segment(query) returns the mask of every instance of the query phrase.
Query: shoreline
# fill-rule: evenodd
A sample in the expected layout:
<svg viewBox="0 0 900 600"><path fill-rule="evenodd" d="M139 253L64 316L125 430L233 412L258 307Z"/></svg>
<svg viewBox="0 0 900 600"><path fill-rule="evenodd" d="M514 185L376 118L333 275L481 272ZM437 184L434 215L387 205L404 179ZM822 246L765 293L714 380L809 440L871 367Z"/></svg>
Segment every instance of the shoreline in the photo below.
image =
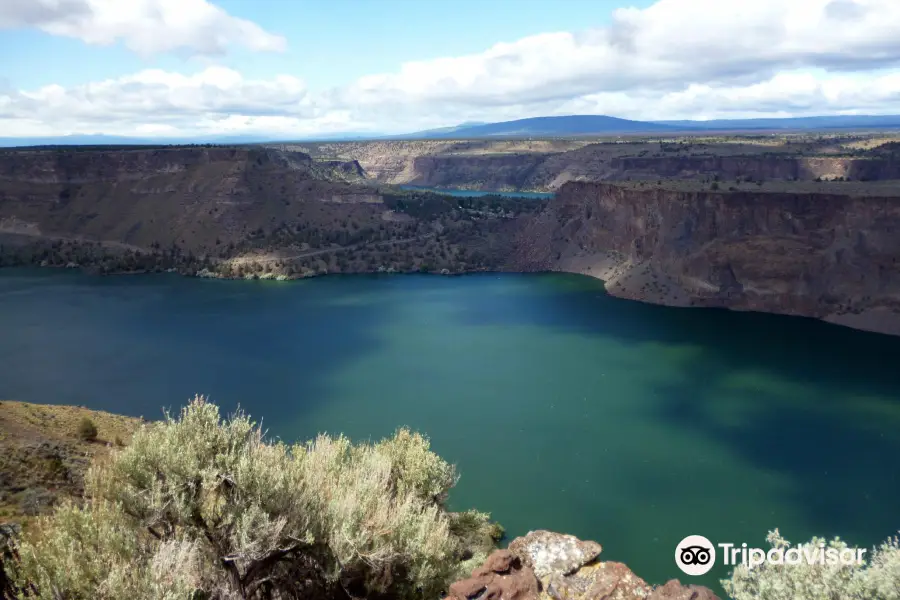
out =
<svg viewBox="0 0 900 600"><path fill-rule="evenodd" d="M300 275L291 275L268 273L247 275L240 277L217 273L201 274L203 270L192 272L186 272L173 268L168 269L133 271L92 272L89 267L60 265L13 265L0 267L0 274L5 269L33 269L78 270L81 274L103 276L134 276L160 274L174 274L186 278L231 281L272 281L283 282L314 279L331 276L394 276L415 275L449 277L458 277L478 275L515 275L566 274L588 277L603 283L603 292L614 298L673 308L712 309L723 309L735 312L754 312L789 317L807 318L837 326L864 332L900 338L900 315L883 311L871 310L858 314L832 314L816 316L702 304L685 299L686 290L679 287L675 294L648 294L635 289L637 283L646 283L648 270L645 264L626 261L611 264L608 252L605 260L598 260L598 256L578 257L589 261L554 270L512 270L482 269L453 272L411 270L405 271L397 270L337 272L329 272Z"/></svg>

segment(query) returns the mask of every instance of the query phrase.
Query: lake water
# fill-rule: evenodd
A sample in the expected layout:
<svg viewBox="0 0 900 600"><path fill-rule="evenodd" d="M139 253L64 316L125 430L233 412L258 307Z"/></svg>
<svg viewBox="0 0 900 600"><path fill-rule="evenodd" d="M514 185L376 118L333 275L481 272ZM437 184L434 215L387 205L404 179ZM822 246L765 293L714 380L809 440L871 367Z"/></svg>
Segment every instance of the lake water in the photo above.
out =
<svg viewBox="0 0 900 600"><path fill-rule="evenodd" d="M600 541L606 559L623 561L652 583L685 576L674 566L674 546L688 534L764 547L766 531L777 526L791 541L805 541L814 534L837 535L867 547L895 533L900 525L896 506L900 485L900 339L855 331L807 319L714 310L664 308L609 297L599 281L575 275L339 276L290 282L255 282L190 279L172 275L101 277L72 272L0 269L0 398L79 405L152 418L160 416L162 404L176 408L194 393L204 393L229 410L240 404L276 435L292 440L326 432L344 432L355 439L380 438L405 424L430 435L435 450L459 467L462 477L451 498L453 507L489 510L513 537L541 527ZM691 581L714 586L725 568Z"/></svg>
<svg viewBox="0 0 900 600"><path fill-rule="evenodd" d="M554 193L532 192L508 192L458 189L456 188L441 188L420 186L400 185L401 189L417 191L425 191L443 194L460 197L480 197L490 195L499 195L507 197L538 199L552 198Z"/></svg>

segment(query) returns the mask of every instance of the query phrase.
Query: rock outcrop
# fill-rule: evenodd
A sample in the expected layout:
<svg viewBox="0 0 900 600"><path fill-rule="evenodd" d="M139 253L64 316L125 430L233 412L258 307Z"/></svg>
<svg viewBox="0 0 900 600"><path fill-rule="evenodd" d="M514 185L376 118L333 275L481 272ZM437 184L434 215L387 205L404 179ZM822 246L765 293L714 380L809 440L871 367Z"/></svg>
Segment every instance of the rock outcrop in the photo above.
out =
<svg viewBox="0 0 900 600"><path fill-rule="evenodd" d="M683 192L654 188L621 187L609 184L572 182L565 184L541 214L521 224L509 269L530 271L570 271L603 278L611 295L665 305L718 307L807 316L862 329L900 335L900 197L858 197L830 194L727 192Z"/></svg>
<svg viewBox="0 0 900 600"><path fill-rule="evenodd" d="M490 556L483 566L473 571L472 576L451 585L448 596L453 600L718 600L716 595L708 588L690 585L686 586L673 579L664 585L654 587L636 575L623 563L597 561L602 547L595 542L579 540L573 536L544 531L536 531L512 541L507 550L498 550Z"/></svg>
<svg viewBox="0 0 900 600"><path fill-rule="evenodd" d="M627 175L669 178L690 178L698 176L719 176L724 179L743 177L759 180L764 179L805 180L846 178L863 181L891 180L900 178L900 160L882 157L862 158L817 156L799 157L780 154L758 155L655 157L625 157L611 159L610 168L620 176Z"/></svg>
<svg viewBox="0 0 900 600"><path fill-rule="evenodd" d="M474 570L470 578L453 583L449 590L449 596L455 600L533 600L539 597L540 591L539 581L531 569L523 565L521 559L507 550L497 550L489 556L484 565Z"/></svg>
<svg viewBox="0 0 900 600"><path fill-rule="evenodd" d="M530 533L511 542L509 546L510 551L521 558L527 566L531 568L538 577L543 578L556 574L568 575L576 571L582 566L592 562L602 551L600 544L592 541L582 541L573 536L538 530Z"/></svg>

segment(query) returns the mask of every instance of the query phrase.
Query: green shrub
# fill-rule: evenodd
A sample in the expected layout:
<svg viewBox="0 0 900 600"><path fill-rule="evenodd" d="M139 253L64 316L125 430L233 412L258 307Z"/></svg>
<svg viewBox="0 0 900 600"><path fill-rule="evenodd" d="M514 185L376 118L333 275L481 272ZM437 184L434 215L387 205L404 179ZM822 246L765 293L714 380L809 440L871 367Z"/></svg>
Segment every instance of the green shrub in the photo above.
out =
<svg viewBox="0 0 900 600"><path fill-rule="evenodd" d="M752 569L742 566L736 567L730 579L721 582L725 590L733 600L900 600L900 539L891 538L874 551L867 561L860 565L822 564L776 565L765 563ZM787 550L791 544L776 530L769 533L767 539L771 547ZM842 549L848 547L846 543L837 538L829 542L821 538L814 538L808 543L815 547L824 544L829 548Z"/></svg>
<svg viewBox="0 0 900 600"><path fill-rule="evenodd" d="M465 575L473 555L486 556L487 547L471 548L492 526L487 518L448 514L443 502L456 480L455 469L430 451L427 439L402 428L391 438L375 444L352 445L347 438L322 436L306 444L267 443L260 429L242 413L222 421L217 407L198 396L175 418L141 427L126 448L115 450L108 461L93 464L86 477L86 494L91 498L82 508L68 503L46 518L20 544L21 559L12 573L19 585L36 584L39 598L211 598L326 598L389 595L396 598L438 597L454 579Z"/></svg>
<svg viewBox="0 0 900 600"><path fill-rule="evenodd" d="M96 440L98 433L98 431L93 421L89 417L84 417L79 423L77 430L78 437L83 440L92 442Z"/></svg>
<svg viewBox="0 0 900 600"><path fill-rule="evenodd" d="M57 509L53 517L40 519L36 529L19 546L20 563L14 565L13 579L22 590L34 585L38 598L97 598L162 599L189 598L193 591L202 587L196 548L182 541L174 540L153 545L137 532L133 522L113 504L96 501L83 508L67 503Z"/></svg>

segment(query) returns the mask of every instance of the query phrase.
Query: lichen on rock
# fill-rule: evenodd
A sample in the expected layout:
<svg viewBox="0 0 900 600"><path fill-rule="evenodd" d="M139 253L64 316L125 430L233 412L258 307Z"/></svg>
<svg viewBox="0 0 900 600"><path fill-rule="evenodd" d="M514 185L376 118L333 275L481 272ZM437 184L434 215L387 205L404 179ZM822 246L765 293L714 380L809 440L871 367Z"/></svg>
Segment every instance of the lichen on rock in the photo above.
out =
<svg viewBox="0 0 900 600"><path fill-rule="evenodd" d="M671 580L664 585L654 587L635 574L623 563L597 561L602 549L597 542L583 541L573 536L540 530L532 532L511 542L508 550L495 551L481 568L475 570L470 578L454 583L450 588L449 597L453 600L719 600L711 590L702 586L682 585L678 580Z"/></svg>
<svg viewBox="0 0 900 600"><path fill-rule="evenodd" d="M525 564L530 567L538 578L543 578L553 574L569 574L577 570L581 567L595 560L602 550L601 544L591 541L582 541L571 535L560 534L548 531L540 530L529 532L526 536L515 539L509 546L510 551L521 558Z"/></svg>

